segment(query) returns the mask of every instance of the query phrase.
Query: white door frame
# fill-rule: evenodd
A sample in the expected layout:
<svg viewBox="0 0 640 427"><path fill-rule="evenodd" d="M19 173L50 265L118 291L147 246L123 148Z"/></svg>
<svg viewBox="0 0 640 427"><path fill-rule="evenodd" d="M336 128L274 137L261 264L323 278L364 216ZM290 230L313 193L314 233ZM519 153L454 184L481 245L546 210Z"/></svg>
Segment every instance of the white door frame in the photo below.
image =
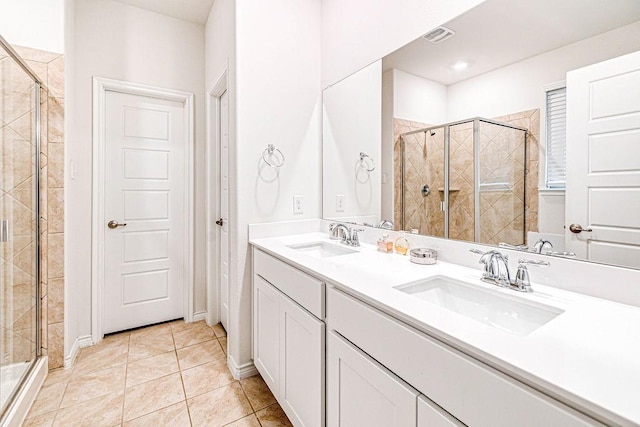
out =
<svg viewBox="0 0 640 427"><path fill-rule="evenodd" d="M218 278L219 274L220 254L220 228L214 225L221 213L220 198L220 189L221 183L219 163L220 159L220 123L219 119L221 106L220 99L224 92L228 90L228 68L227 66L216 81L212 84L207 92L206 106L207 162L207 200L206 231L207 240L206 247L206 277L208 324L213 325L219 323L221 318L220 301L221 290Z"/></svg>
<svg viewBox="0 0 640 427"><path fill-rule="evenodd" d="M106 148L106 95L107 91L151 97L183 103L185 126L186 155L185 160L185 183L184 204L187 208L186 221L187 236L184 240L185 269L184 274L184 318L187 323L193 321L194 267L193 251L194 235L194 97L191 93L98 77L93 77L93 129L92 156L93 160L92 181L92 323L92 339L95 344L103 338L104 292L104 276L105 272L104 259L105 220L104 213L105 204L104 191Z"/></svg>

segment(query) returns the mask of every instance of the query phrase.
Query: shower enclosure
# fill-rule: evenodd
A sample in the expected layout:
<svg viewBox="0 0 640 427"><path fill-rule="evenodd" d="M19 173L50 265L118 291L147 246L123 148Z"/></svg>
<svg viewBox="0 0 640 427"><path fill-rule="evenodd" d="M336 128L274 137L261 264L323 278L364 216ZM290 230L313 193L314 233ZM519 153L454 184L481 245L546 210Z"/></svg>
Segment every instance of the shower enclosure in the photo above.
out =
<svg viewBox="0 0 640 427"><path fill-rule="evenodd" d="M39 289L40 277L39 220L40 104L41 84L37 76L31 71L2 37L0 37L0 404L0 422L40 356L40 302Z"/></svg>
<svg viewBox="0 0 640 427"><path fill-rule="evenodd" d="M483 118L473 118L452 123L420 129L401 134L401 157L400 190L396 195L396 206L400 208L401 230L417 230L421 234L489 244L507 243L513 245L525 244L526 238L525 213L527 129Z"/></svg>

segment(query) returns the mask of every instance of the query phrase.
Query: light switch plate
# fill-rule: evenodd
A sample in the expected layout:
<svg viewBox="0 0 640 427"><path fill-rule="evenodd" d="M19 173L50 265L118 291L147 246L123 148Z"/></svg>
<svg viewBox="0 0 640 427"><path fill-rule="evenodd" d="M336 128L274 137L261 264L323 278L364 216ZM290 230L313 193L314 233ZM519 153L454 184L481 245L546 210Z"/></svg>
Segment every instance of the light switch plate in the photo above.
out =
<svg viewBox="0 0 640 427"><path fill-rule="evenodd" d="M345 196L343 195L337 195L336 198L336 211L339 212L344 212L345 210Z"/></svg>
<svg viewBox="0 0 640 427"><path fill-rule="evenodd" d="M293 213L296 214L301 214L305 211L304 210L303 196L299 195L294 195L293 198Z"/></svg>

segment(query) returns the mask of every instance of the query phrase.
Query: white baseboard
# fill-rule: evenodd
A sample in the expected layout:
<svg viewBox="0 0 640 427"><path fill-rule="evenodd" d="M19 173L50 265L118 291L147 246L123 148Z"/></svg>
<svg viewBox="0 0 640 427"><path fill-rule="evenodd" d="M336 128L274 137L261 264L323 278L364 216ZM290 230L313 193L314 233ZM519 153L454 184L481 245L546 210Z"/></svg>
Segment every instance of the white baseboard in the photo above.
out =
<svg viewBox="0 0 640 427"><path fill-rule="evenodd" d="M40 390L48 372L48 357L41 357L37 362L16 398L7 411L6 417L3 421L2 425L8 427L17 427L22 425L28 413Z"/></svg>
<svg viewBox="0 0 640 427"><path fill-rule="evenodd" d="M207 311L201 311L193 314L193 321L196 322L202 320L204 320L208 322L208 315Z"/></svg>
<svg viewBox="0 0 640 427"><path fill-rule="evenodd" d="M253 362L248 362L244 364L240 365L236 363L232 356L228 356L227 363L228 367L233 375L234 379L238 380L250 377L259 373L255 366Z"/></svg>
<svg viewBox="0 0 640 427"><path fill-rule="evenodd" d="M67 369L72 367L78 354L80 349L94 345L94 343L91 335L86 335L77 338L74 343L69 354L70 355L65 356L64 364L64 368Z"/></svg>

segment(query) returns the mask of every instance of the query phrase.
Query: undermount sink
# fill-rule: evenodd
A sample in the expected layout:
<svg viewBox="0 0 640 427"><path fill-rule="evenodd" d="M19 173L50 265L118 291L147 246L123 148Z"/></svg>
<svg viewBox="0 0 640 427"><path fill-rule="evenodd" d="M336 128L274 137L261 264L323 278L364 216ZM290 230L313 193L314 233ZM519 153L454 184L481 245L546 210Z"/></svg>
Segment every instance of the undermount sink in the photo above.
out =
<svg viewBox="0 0 640 427"><path fill-rule="evenodd" d="M437 276L430 279L416 283L394 287L400 291L464 316L507 332L518 335L527 335L560 315L565 310L526 300L516 296L504 295L496 291L481 288L474 285L443 276Z"/></svg>
<svg viewBox="0 0 640 427"><path fill-rule="evenodd" d="M322 241L308 243L291 245L287 247L317 258L327 258L355 253L358 251L342 246L340 246Z"/></svg>

